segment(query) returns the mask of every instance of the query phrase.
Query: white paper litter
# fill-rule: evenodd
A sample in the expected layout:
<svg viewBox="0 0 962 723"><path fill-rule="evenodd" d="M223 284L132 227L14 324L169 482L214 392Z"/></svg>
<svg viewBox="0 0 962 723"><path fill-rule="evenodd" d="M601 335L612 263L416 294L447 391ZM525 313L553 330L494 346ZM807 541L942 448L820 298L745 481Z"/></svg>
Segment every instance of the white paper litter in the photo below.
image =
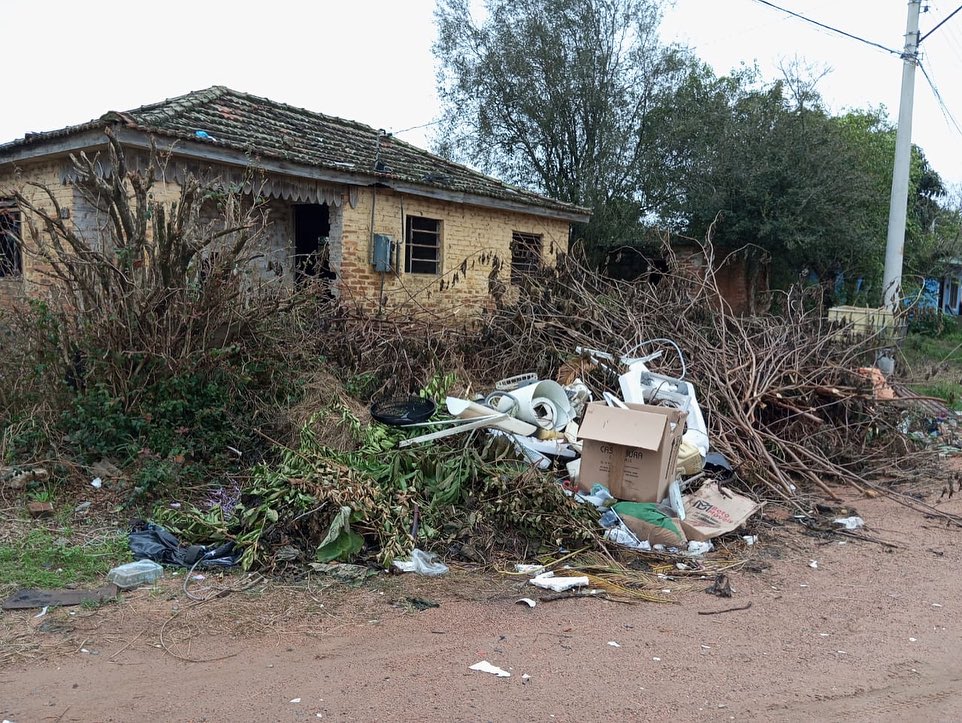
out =
<svg viewBox="0 0 962 723"><path fill-rule="evenodd" d="M687 554L691 556L699 556L711 552L714 548L712 541L699 541L693 540L688 542Z"/></svg>
<svg viewBox="0 0 962 723"><path fill-rule="evenodd" d="M845 529L850 530L855 530L864 527L864 520L858 516L851 516L846 518L838 518L834 520L834 523L841 526Z"/></svg>
<svg viewBox="0 0 962 723"><path fill-rule="evenodd" d="M92 480L90 484L91 484L91 486L98 489L102 487L102 482L101 478L97 477Z"/></svg>
<svg viewBox="0 0 962 723"><path fill-rule="evenodd" d="M511 677L511 673L491 664L487 660L483 660L469 667L469 669L481 672L489 673L497 676L498 677Z"/></svg>
<svg viewBox="0 0 962 723"><path fill-rule="evenodd" d="M522 603L526 605L530 608L534 608L537 604L536 601L530 598L522 598L518 600L517 599L516 604L520 604Z"/></svg>
<svg viewBox="0 0 962 723"><path fill-rule="evenodd" d="M748 546L752 546L757 543L758 539L758 535L743 535L742 538Z"/></svg>
<svg viewBox="0 0 962 723"><path fill-rule="evenodd" d="M518 573L536 575L544 572L545 568L543 565L533 564L515 564L515 571Z"/></svg>
<svg viewBox="0 0 962 723"><path fill-rule="evenodd" d="M41 611L36 615L32 617L36 618L40 618L46 615L48 611L49 607L50 606L44 606Z"/></svg>
<svg viewBox="0 0 962 723"><path fill-rule="evenodd" d="M818 562L815 560L810 560L809 566L813 569L818 569Z"/></svg>
<svg viewBox="0 0 962 723"><path fill-rule="evenodd" d="M301 702L301 698L294 698L289 701L292 704L297 704Z"/></svg>
<svg viewBox="0 0 962 723"><path fill-rule="evenodd" d="M612 647L618 648L622 647L620 644L615 641L609 641L607 644Z"/></svg>
<svg viewBox="0 0 962 723"><path fill-rule="evenodd" d="M590 582L586 576L555 577L553 572L549 571L541 574L530 580L529 583L543 589L547 589L556 592L562 592L570 590L574 588L588 586Z"/></svg>

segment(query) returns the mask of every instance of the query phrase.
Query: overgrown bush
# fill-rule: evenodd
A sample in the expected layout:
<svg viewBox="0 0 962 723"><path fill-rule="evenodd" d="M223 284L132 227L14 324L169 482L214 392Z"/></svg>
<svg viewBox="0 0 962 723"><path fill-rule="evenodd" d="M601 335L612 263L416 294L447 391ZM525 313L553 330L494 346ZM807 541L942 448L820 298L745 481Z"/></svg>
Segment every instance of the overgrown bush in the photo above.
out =
<svg viewBox="0 0 962 723"><path fill-rule="evenodd" d="M156 182L168 160L154 150L129 162L124 149L108 129L108 158L72 157L75 195L96 215L98 223L77 225L61 207L53 188L26 183L17 193L36 268L45 270L50 291L44 300L33 299L6 313L0 324L6 345L0 365L0 420L4 457L23 463L52 452L85 465L106 457L133 473L136 490L145 493L171 482L195 482L230 470L242 452L246 465L266 443L253 430L270 422L295 391L291 360L304 349L298 341L298 306L312 296L311 289L296 293L277 284L262 284L249 272L267 223L266 205L256 194L256 177L248 178L247 193L236 187L204 185L188 174L175 193Z"/></svg>
<svg viewBox="0 0 962 723"><path fill-rule="evenodd" d="M908 333L932 337L940 337L946 329L945 316L938 308L925 307L927 308L916 307L909 313Z"/></svg>

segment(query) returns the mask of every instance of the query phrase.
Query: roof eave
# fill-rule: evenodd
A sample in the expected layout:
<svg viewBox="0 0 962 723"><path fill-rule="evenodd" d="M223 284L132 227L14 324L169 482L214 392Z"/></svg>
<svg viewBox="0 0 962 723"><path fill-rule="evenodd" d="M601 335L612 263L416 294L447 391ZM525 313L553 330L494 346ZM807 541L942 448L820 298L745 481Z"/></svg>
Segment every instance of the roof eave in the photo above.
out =
<svg viewBox="0 0 962 723"><path fill-rule="evenodd" d="M6 144L6 148L0 146L0 166L51 157L66 155L80 151L99 148L107 146L107 139L104 133L104 126L100 126L69 133L59 136L18 141Z"/></svg>
<svg viewBox="0 0 962 723"><path fill-rule="evenodd" d="M427 186L393 178L389 175L340 171L323 167L289 161L269 156L260 156L257 160L257 167L267 172L310 179L325 182L359 186L367 186L380 183L402 193L440 200L533 215L576 223L586 223L590 218L590 211L576 207L566 208L549 205ZM180 136L144 129L136 129L115 125L115 135L122 144L147 150L151 147L148 136L153 136L158 150L201 160L243 167L250 166L252 161L249 153L231 148L186 140ZM104 133L105 122L102 126L67 134L61 137L39 139L11 145L6 152L0 148L0 166L106 147L107 139Z"/></svg>
<svg viewBox="0 0 962 723"><path fill-rule="evenodd" d="M268 172L348 185L365 186L381 184L403 193L436 199L504 210L584 224L590 219L590 212L576 207L565 209L484 195L468 193L417 184L396 179L384 174L339 171L319 166L288 161L270 156L259 156L256 167ZM251 165L251 157L243 151L212 144L185 140L180 136L149 132L155 139L158 150L174 152L183 156L244 167ZM146 137L147 131L119 127L116 132L119 141L127 145L146 148L150 145Z"/></svg>

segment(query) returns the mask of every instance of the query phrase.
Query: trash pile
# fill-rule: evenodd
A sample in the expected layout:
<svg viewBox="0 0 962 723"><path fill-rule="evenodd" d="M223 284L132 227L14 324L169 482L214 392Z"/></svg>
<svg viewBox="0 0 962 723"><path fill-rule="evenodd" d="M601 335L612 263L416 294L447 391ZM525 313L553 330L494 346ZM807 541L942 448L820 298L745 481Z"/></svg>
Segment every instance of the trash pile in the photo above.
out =
<svg viewBox="0 0 962 723"><path fill-rule="evenodd" d="M413 399L411 413L396 412L393 423L408 429L426 427L433 430L400 441L401 448L425 445L468 432L484 430L494 443L511 449L533 467L555 474L559 484L577 502L595 507L606 540L641 551L664 550L702 554L712 549L711 539L737 529L760 508L756 502L725 487L733 471L722 455L712 451L707 427L694 386L682 378L653 372L649 365L662 357L662 349L642 357L617 358L597 350L576 348L576 354L559 372L560 381L528 373L502 379L489 392L470 399L448 396L444 402L450 418L408 423L423 400ZM618 376L620 397L606 390L597 395L580 377L570 378L573 370L584 364L625 370ZM378 402L372 408L372 417L385 419ZM684 370L684 358L678 345L668 341L678 355Z"/></svg>
<svg viewBox="0 0 962 723"><path fill-rule="evenodd" d="M443 561L487 562L494 549L525 558L612 542L627 548L703 552L721 535L740 526L767 500L779 501L806 516L816 496L836 498L842 485L867 496L887 491L909 507L924 504L898 487L943 477L938 449L916 438L925 419L897 393L890 399L876 373L857 372L875 359L882 340L870 337L848 340L825 317L818 298L796 289L772 299L777 312L740 317L727 308L711 269L672 268L658 277L629 282L607 279L571 256L525 281L517 299L466 325L434 314L384 318L332 316L317 326L316 342L330 368L324 384L334 401L314 404L315 417L253 470L237 500L157 508L153 520L187 543L210 545L235 542L243 569L272 570L347 561L402 562L405 569L437 570L437 563L418 553L438 553ZM371 424L360 401L372 401Z"/></svg>

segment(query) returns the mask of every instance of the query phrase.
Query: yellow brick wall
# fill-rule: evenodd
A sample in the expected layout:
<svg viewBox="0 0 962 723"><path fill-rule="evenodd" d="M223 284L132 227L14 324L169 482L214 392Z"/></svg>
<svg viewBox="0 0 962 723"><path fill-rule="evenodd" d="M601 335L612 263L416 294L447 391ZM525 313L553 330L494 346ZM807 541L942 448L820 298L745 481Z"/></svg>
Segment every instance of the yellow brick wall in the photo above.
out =
<svg viewBox="0 0 962 723"><path fill-rule="evenodd" d="M343 206L342 259L340 273L340 295L346 302L356 301L371 310L377 309L382 277L371 265L371 209L374 202L374 232L391 236L399 245L398 272L383 275L385 310L422 308L447 314L472 315L490 306L493 301L489 293L489 278L495 257L503 264L497 279L508 288L506 298L511 298L510 280L511 240L513 231L541 235L544 264L553 264L557 255L567 251L569 223L528 214L466 205L401 194L378 188L375 199L371 189L361 189L357 207ZM441 272L437 275L404 273L404 217L421 216L441 220Z"/></svg>
<svg viewBox="0 0 962 723"><path fill-rule="evenodd" d="M422 309L443 313L445 317L475 315L494 304L490 293L492 269L497 259L502 266L496 280L509 301L517 291L510 286L511 240L513 232L541 235L544 264L553 264L557 255L567 250L569 223L527 214L416 197L378 188L376 199L371 189L359 189L357 206L351 207L345 194L340 208L331 208L331 260L338 277L337 293L344 302L376 312L383 297L385 310ZM65 160L24 166L20 178L9 172L0 172L0 197L10 195L10 188L23 186L25 179L47 184L71 215L69 222L89 236L108 221L59 179ZM250 271L253 277L290 287L293 243L290 203L273 200L270 209L271 225L258 245L262 246ZM404 217L420 216L441 220L441 272L437 275L404 273ZM38 293L49 285L24 221L24 277L20 279L0 279L0 303L6 303L27 293ZM397 244L398 272L382 275L375 272L371 264L371 215L374 202L374 232L391 236ZM167 203L179 199L180 189L176 182L159 180L152 190L153 200ZM51 207L36 188L26 192L46 209Z"/></svg>
<svg viewBox="0 0 962 723"><path fill-rule="evenodd" d="M10 198L18 189L36 206L53 214L53 204L44 190L26 184L30 182L41 184L49 188L60 206L72 215L74 196L72 187L61 182L61 171L66 161L57 160L23 165L18 171L11 168L0 169L0 198ZM38 220L21 210L21 231L23 276L18 278L0 277L0 306L7 306L28 295L41 295L51 288L53 282L49 275L49 265L36 255L36 240L31 236L29 220L39 225Z"/></svg>

